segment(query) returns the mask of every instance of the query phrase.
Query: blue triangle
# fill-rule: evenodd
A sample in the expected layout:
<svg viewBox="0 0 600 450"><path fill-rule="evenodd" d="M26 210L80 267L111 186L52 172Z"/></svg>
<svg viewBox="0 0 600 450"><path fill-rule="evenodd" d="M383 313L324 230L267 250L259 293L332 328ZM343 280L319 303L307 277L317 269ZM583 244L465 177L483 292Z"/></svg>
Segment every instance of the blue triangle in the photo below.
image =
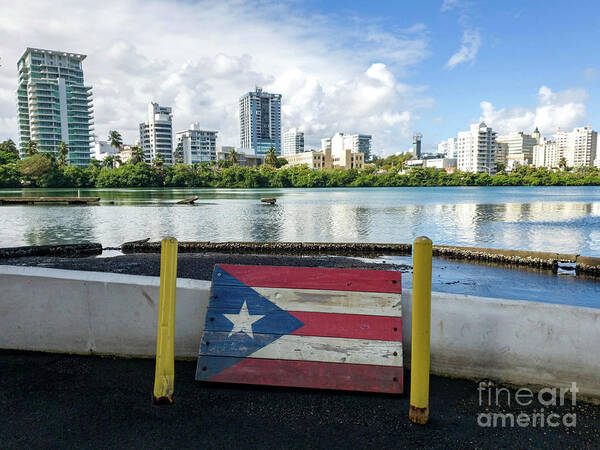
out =
<svg viewBox="0 0 600 450"><path fill-rule="evenodd" d="M210 299L200 351L196 376L197 380L207 380L222 371L261 348L270 344L284 335L291 333L305 324L261 295L257 292L217 266L214 271L212 294ZM229 337L229 332L234 328L233 323L226 318L224 314L238 314L245 302L250 315L262 315L263 317L252 324L253 336L242 332L237 332ZM220 274L218 283L214 282L219 272Z"/></svg>

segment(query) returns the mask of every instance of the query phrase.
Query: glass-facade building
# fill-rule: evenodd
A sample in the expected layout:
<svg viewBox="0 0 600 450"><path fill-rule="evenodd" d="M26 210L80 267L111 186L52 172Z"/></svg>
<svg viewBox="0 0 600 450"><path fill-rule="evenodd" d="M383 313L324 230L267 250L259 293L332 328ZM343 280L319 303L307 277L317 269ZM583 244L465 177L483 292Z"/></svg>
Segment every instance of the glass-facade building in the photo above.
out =
<svg viewBox="0 0 600 450"><path fill-rule="evenodd" d="M17 64L19 76L17 94L17 101L20 147L21 156L25 156L25 147L30 140L37 141L39 152L49 152L56 155L61 142L68 144L69 150L68 160L70 165L85 167L89 164L90 158L93 123L92 90L91 86L85 86L82 68L82 62L87 55L31 48L27 48Z"/></svg>
<svg viewBox="0 0 600 450"><path fill-rule="evenodd" d="M252 149L256 155L264 155L269 151L270 147L274 147L277 155L281 155L281 94L274 94L268 93L257 87L254 92L249 92L240 98L239 102L240 114L240 138L241 148Z"/></svg>

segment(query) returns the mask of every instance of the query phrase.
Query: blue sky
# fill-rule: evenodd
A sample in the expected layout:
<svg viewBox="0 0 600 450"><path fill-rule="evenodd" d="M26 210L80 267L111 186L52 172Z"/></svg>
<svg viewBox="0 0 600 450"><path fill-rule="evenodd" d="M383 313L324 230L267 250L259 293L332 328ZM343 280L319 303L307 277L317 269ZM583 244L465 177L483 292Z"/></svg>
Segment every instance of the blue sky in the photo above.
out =
<svg viewBox="0 0 600 450"><path fill-rule="evenodd" d="M426 151L482 118L500 132L530 130L537 124L547 136L557 129L590 124L597 128L600 64L597 57L599 3L588 1L495 1L431 0L419 2L397 1L254 1L235 0L218 2L157 0L93 1L58 0L44 4L31 0L16 2L0 0L3 13L0 17L0 138L16 138L16 60L27 46L71 51L88 54L84 67L86 82L93 86L96 134L104 139L109 129L120 129L128 143L137 139L137 124L145 119L146 104L152 100L174 107L175 129L184 129L192 121L220 132L219 145L239 145L237 98L256 85L283 94L283 128L298 127L305 131L308 147L317 147L319 139L337 131L374 134L373 149L383 155L409 149L413 131L423 132Z"/></svg>

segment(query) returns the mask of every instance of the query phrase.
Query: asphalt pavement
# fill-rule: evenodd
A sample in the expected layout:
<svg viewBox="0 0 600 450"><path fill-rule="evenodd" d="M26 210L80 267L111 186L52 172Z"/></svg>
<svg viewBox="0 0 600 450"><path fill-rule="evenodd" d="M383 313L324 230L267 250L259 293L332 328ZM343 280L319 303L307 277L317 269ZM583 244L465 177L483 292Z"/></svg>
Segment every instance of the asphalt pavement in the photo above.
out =
<svg viewBox="0 0 600 450"><path fill-rule="evenodd" d="M175 404L171 406L152 406L151 399L155 361L146 359L124 359L8 351L0 351L0 448L231 448L235 449L342 448L600 448L600 406L583 403L545 406L537 400L527 407L515 404L515 391L511 389L498 405L481 397L478 381L432 377L430 392L430 423L424 426L412 424L408 419L410 374L405 376L405 394L398 396L375 394L203 383L194 380L195 361L177 361L175 371ZM408 271L409 267L401 265L375 264L348 258L313 258L241 255L180 255L178 269L179 277L209 279L215 263L272 264L392 269ZM27 258L1 262L6 263L153 275L159 274L160 255L127 255L110 258L57 259L53 258ZM557 414L559 424L555 427L544 424L522 426L498 421L495 426L483 427L489 414L507 414L531 416L535 414ZM507 398L514 399L509 406Z"/></svg>

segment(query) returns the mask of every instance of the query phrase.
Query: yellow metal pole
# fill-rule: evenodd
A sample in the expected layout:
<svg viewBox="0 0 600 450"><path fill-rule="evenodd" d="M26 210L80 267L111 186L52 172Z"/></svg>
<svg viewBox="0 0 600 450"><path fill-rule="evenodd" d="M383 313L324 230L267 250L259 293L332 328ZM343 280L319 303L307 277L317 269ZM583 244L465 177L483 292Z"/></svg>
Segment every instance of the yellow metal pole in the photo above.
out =
<svg viewBox="0 0 600 450"><path fill-rule="evenodd" d="M177 259L178 241L174 238L163 238L161 245L160 285L159 298L159 305L155 375L153 394L153 400L155 404L172 404L174 400L174 338L176 293Z"/></svg>
<svg viewBox="0 0 600 450"><path fill-rule="evenodd" d="M413 284L412 307L412 335L410 408L409 417L412 422L425 425L429 417L429 386L430 364L430 337L431 303L432 255L432 241L423 235L414 239L413 250Z"/></svg>

